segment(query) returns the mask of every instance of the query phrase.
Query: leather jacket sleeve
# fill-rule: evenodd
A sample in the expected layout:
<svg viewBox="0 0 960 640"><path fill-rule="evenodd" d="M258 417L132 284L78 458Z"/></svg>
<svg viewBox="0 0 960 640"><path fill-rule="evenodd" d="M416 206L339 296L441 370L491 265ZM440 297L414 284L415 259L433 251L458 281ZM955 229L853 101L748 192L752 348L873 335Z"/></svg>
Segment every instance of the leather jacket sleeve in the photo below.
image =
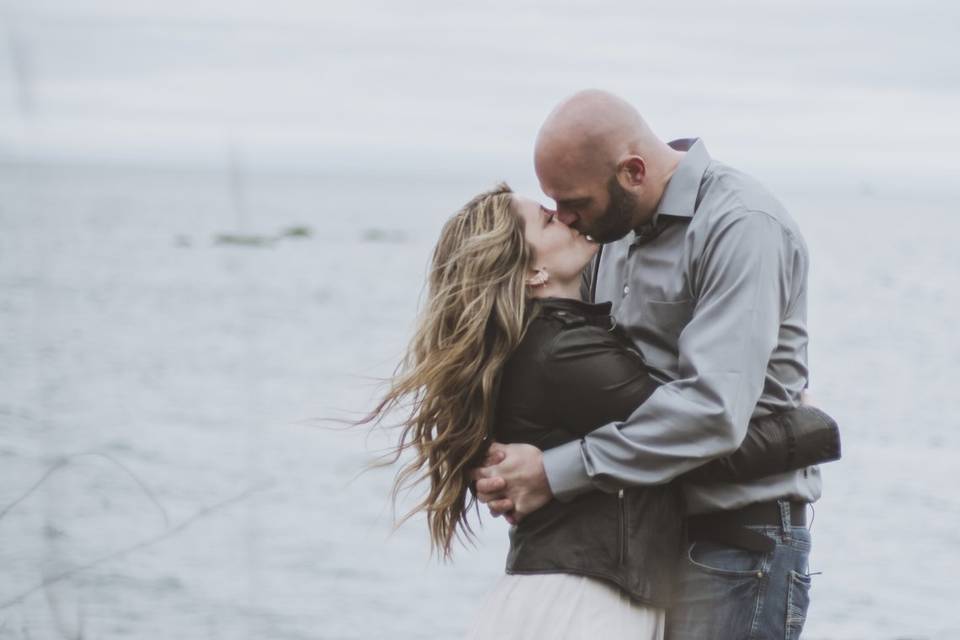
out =
<svg viewBox="0 0 960 640"><path fill-rule="evenodd" d="M566 329L558 333L548 348L545 361L546 377L555 424L581 437L604 423L623 419L652 394L658 385L650 376L642 356L636 351L629 348L614 334L596 326L585 325Z"/></svg>
<svg viewBox="0 0 960 640"><path fill-rule="evenodd" d="M649 397L659 385L650 377L642 355L626 346L626 338L594 326L581 326L561 331L550 345L545 362L555 425L581 438L601 424L624 419ZM831 417L815 407L803 406L795 409L751 420L744 440L739 449L729 456L713 460L680 477L697 482L725 482L750 480L838 459L840 455L840 439L837 424Z"/></svg>
<svg viewBox="0 0 960 640"><path fill-rule="evenodd" d="M727 457L716 459L681 476L685 480L703 483L749 480L839 459L841 454L840 439L838 425L831 417L816 407L804 405L791 410L753 419L749 424L746 437L737 451Z"/></svg>

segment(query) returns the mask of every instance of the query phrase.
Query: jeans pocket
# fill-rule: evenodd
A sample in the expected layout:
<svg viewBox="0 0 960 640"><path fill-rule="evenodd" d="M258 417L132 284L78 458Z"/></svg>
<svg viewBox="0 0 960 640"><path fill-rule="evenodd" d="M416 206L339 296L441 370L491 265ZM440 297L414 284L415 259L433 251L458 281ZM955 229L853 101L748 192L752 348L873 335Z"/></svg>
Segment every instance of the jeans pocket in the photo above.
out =
<svg viewBox="0 0 960 640"><path fill-rule="evenodd" d="M700 540L691 543L688 548L687 558L689 563L704 572L715 575L739 578L748 577L757 577L764 572L768 554L761 552L745 550L710 541Z"/></svg>
<svg viewBox="0 0 960 640"><path fill-rule="evenodd" d="M811 577L791 570L789 574L789 587L787 599L787 611L785 640L794 640L799 639L804 625L809 605L809 594L811 586Z"/></svg>

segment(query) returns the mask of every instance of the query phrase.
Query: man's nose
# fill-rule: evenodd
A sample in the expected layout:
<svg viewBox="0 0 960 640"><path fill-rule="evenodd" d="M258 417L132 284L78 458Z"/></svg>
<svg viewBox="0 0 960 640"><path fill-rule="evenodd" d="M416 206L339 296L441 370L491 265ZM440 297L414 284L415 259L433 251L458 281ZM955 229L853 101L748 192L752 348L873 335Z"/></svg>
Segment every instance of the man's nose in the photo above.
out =
<svg viewBox="0 0 960 640"><path fill-rule="evenodd" d="M564 211L559 209L557 211L557 219L565 225L570 226L575 223L578 219L578 214L568 211Z"/></svg>

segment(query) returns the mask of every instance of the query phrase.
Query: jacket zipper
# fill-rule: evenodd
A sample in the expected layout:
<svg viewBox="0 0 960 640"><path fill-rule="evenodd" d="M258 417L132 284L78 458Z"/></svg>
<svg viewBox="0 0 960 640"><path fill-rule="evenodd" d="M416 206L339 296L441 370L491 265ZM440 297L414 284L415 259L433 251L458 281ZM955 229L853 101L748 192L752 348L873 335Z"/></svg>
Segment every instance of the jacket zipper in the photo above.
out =
<svg viewBox="0 0 960 640"><path fill-rule="evenodd" d="M627 548L627 539L626 508L624 498L624 490L621 488L618 493L618 500L619 512L618 512L620 528L619 535L620 540L619 557L620 564L624 564L625 560Z"/></svg>

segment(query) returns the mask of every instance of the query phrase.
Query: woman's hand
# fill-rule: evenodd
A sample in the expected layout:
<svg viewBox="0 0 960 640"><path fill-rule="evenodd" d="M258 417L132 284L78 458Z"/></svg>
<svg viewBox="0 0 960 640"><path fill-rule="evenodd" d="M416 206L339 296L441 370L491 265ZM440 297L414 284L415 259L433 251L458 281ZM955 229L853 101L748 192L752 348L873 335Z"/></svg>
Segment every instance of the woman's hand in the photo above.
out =
<svg viewBox="0 0 960 640"><path fill-rule="evenodd" d="M490 445L484 466L472 471L470 476L475 480L478 500L487 505L492 516L497 517L503 515L511 524L515 524L534 511L547 504L553 498L544 470L541 450L530 444L503 444L495 442Z"/></svg>

